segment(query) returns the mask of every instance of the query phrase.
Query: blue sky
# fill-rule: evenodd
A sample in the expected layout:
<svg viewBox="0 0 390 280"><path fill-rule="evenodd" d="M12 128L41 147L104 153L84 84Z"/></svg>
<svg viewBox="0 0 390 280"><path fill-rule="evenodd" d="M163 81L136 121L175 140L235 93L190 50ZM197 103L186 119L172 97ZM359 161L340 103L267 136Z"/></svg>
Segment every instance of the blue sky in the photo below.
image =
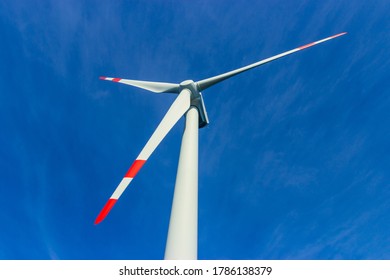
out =
<svg viewBox="0 0 390 280"><path fill-rule="evenodd" d="M154 81L177 82L188 79L199 80L228 71L346 30L347 35L297 53L230 79L203 92L211 124L199 131L199 259L390 259L390 125L389 70L390 26L388 1L238 1L131 1L73 1L1 1L0 6L0 201L0 259L163 259L181 137L185 122L179 121L150 158L103 223L93 226L95 218L174 100L174 95L152 93L127 86L101 81L99 75Z"/></svg>

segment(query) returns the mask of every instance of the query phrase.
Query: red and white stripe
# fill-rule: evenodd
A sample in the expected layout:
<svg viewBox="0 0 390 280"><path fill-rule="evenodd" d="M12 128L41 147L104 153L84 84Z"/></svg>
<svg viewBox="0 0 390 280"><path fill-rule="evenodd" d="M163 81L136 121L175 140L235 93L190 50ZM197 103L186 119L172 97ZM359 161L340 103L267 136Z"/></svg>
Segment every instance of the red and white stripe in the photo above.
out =
<svg viewBox="0 0 390 280"><path fill-rule="evenodd" d="M99 79L104 80L116 82L119 82L123 79L119 78L114 78L102 76L100 76Z"/></svg>
<svg viewBox="0 0 390 280"><path fill-rule="evenodd" d="M127 172L122 180L101 211L95 221L95 225L99 223L105 218L121 195L133 179L144 164L147 160L139 159L137 158Z"/></svg>
<svg viewBox="0 0 390 280"><path fill-rule="evenodd" d="M99 214L95 221L95 225L99 223L105 218L122 194L139 171L156 148L171 129L190 107L190 100L191 92L185 88L179 95L171 106L166 114L137 158L126 173L124 177L115 190Z"/></svg>
<svg viewBox="0 0 390 280"><path fill-rule="evenodd" d="M338 34L337 34L326 38L309 44L307 44L296 49L301 50L303 50L304 49L315 45L332 39L343 35L347 34L347 32L343 32Z"/></svg>
<svg viewBox="0 0 390 280"><path fill-rule="evenodd" d="M302 46L285 52L271 57L249 66L257 66L264 64L277 59L288 55L296 52L313 46L324 42L335 38L343 35L347 34L347 32L343 32L326 38L324 39L319 40Z"/></svg>
<svg viewBox="0 0 390 280"><path fill-rule="evenodd" d="M129 85L147 90L157 93L169 92L172 93L179 93L180 91L180 86L179 84L160 82L153 82L147 81L133 80L118 78L116 78L101 76L100 79L103 80L115 82L124 84Z"/></svg>

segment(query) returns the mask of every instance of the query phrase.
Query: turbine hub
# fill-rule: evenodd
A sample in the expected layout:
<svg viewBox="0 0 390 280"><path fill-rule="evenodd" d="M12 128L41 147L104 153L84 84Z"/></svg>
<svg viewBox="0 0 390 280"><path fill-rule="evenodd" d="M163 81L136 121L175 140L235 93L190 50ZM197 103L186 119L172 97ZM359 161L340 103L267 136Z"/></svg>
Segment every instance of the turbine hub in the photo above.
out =
<svg viewBox="0 0 390 280"><path fill-rule="evenodd" d="M189 89L190 90L192 94L192 98L197 98L199 96L199 92L197 88L196 83L192 80L186 80L182 82L181 81L180 86L181 90L185 89Z"/></svg>
<svg viewBox="0 0 390 280"><path fill-rule="evenodd" d="M191 84L195 82L192 80L184 80L186 81L182 81L180 84L180 86L186 86Z"/></svg>

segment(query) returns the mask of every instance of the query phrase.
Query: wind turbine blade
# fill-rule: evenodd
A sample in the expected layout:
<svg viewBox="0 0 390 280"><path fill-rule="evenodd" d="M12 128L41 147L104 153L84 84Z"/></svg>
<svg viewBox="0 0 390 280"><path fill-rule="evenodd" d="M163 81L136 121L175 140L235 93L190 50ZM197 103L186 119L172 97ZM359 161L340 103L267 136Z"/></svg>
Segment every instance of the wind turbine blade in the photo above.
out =
<svg viewBox="0 0 390 280"><path fill-rule="evenodd" d="M179 95L171 106L166 114L136 159L127 172L122 180L119 184L116 189L95 220L95 224L100 223L106 216L112 208L121 195L156 148L171 129L182 116L188 110L190 106L190 100L191 92L188 90L183 90Z"/></svg>
<svg viewBox="0 0 390 280"><path fill-rule="evenodd" d="M170 83L154 82L144 81L115 78L101 76L100 79L103 80L111 81L125 84L140 88L151 91L157 93L178 93L180 92L180 88L179 84Z"/></svg>
<svg viewBox="0 0 390 280"><path fill-rule="evenodd" d="M197 82L198 90L202 91L218 83L231 77L259 66L280 58L296 52L332 39L346 34L348 32L344 32L326 38L294 49L282 53L263 60L257 62L238 69L227 72L213 77L202 80Z"/></svg>

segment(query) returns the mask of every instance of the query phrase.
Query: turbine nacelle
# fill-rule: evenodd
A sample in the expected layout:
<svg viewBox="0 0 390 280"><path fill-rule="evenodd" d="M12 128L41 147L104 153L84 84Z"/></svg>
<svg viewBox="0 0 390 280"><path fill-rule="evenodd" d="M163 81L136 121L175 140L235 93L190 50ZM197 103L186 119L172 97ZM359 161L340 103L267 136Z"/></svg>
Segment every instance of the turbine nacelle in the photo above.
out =
<svg viewBox="0 0 390 280"><path fill-rule="evenodd" d="M184 90L189 90L191 93L191 106L196 108L198 110L199 116L199 128L205 127L209 122L209 121L207 113L203 99L202 94L198 89L198 87L196 83L192 80L185 80L179 84L180 88L180 92Z"/></svg>

